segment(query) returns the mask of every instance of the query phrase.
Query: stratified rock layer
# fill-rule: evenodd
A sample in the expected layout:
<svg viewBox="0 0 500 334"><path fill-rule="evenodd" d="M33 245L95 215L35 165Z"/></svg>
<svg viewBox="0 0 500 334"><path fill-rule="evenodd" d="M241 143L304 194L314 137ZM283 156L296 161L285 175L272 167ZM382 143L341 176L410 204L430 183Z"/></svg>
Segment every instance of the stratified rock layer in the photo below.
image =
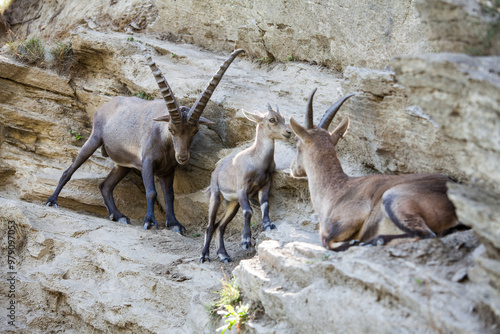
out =
<svg viewBox="0 0 500 334"><path fill-rule="evenodd" d="M361 67L384 68L392 56L400 54L414 54L431 50L422 32L423 28L412 0L376 0L367 2L346 0L334 1L306 1L296 0L271 3L262 0L246 1L229 0L204 2L199 1L151 0L144 1L127 0L110 2L94 1L82 2L68 1L60 2L46 1L35 4L27 4L23 10L8 12L11 22L26 20L25 11L29 9L38 17L28 25L22 25L22 31L39 35L42 28L51 27L41 31L42 36L59 38L67 35L69 30L79 26L94 30L157 34L166 39L196 44L213 51L230 51L242 47L246 49L251 57L264 63L274 60L280 61L305 60L341 70L351 65Z"/></svg>

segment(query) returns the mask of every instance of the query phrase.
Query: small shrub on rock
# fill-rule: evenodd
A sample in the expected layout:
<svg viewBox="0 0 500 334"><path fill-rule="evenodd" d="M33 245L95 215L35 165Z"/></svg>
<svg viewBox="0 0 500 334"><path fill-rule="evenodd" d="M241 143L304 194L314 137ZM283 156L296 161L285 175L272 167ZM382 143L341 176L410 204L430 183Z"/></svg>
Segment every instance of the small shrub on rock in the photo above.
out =
<svg viewBox="0 0 500 334"><path fill-rule="evenodd" d="M41 67L45 66L45 47L43 42L37 37L33 37L22 41L13 42L9 44L10 50L15 59L27 64L41 66Z"/></svg>
<svg viewBox="0 0 500 334"><path fill-rule="evenodd" d="M50 51L52 58L53 66L58 73L64 73L71 69L74 63L75 58L71 42L65 43L59 41Z"/></svg>

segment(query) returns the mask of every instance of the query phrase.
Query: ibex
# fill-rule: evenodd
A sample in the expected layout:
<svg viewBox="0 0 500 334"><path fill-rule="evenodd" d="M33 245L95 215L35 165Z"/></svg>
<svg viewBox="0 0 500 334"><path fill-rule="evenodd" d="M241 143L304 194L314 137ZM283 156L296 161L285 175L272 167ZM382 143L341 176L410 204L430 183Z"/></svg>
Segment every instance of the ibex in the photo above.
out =
<svg viewBox="0 0 500 334"><path fill-rule="evenodd" d="M458 224L454 206L446 195L448 178L438 174L378 175L372 175L360 177L350 177L344 173L336 153L335 147L338 141L345 136L349 126L349 120L347 116L330 134L327 129L340 107L352 94L343 97L327 109L321 121L317 127L313 125L313 111L312 102L316 88L310 95L306 111L305 127L301 126L292 117L291 126L297 137L297 153L290 167L292 176L297 177L307 176L312 204L319 216L320 224L320 237L325 248L335 251L343 251L356 244L376 245L386 244L395 239L408 238L422 239L434 237Z"/></svg>
<svg viewBox="0 0 500 334"><path fill-rule="evenodd" d="M233 52L228 59L224 62L191 108L179 105L168 83L145 48L141 44L141 48L154 75L164 100L147 101L136 97L115 97L100 108L94 115L92 132L73 163L62 175L54 192L46 201L46 206L57 205L57 199L60 192L76 170L100 147L104 156L108 156L115 162L115 166L99 186L111 220L130 224L130 220L116 208L113 197L113 189L128 173L133 168L141 171L147 199L147 210L144 222L144 229L158 225L154 215L154 204L157 197L153 176L157 176L164 194L166 206L166 225L169 229L185 234L185 229L175 218L173 204L174 200L173 183L175 166L186 164L190 156L189 150L193 139L199 129L199 124L212 124L214 123L201 116L206 105L225 72L236 57L245 50L240 49Z"/></svg>
<svg viewBox="0 0 500 334"><path fill-rule="evenodd" d="M250 223L253 211L250 205L249 199L258 193L260 205L262 212L262 227L266 230L277 229L269 217L269 206L268 197L271 184L272 174L275 170L274 151L274 143L275 139L291 138L291 130L285 125L285 121L277 106L275 112L268 103L268 112L262 115L258 111L252 114L242 110L245 116L250 120L257 123L255 139L253 145L235 155L229 155L220 162L212 173L210 186L208 190L210 195L209 212L209 220L205 236L205 240L200 262L209 261L209 249L213 233L218 228L218 235L219 241L217 253L220 260L229 263L231 259L225 248L223 239L226 226L235 216L240 206L242 207L244 216L244 227L242 237L242 246L245 250L251 246L251 234ZM215 223L219 206L222 198L226 201L226 209L222 217Z"/></svg>

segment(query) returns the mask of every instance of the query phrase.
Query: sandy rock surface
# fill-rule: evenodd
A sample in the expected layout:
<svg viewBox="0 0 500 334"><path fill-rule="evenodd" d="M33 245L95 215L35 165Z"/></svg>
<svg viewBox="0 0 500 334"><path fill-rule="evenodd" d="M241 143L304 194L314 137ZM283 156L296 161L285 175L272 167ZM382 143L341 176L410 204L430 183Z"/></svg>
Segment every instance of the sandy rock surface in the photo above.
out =
<svg viewBox="0 0 500 334"><path fill-rule="evenodd" d="M23 65L11 58L5 46L0 53L0 235L9 235L9 221L16 221L18 328L13 329L2 322L1 332L32 333L46 332L213 333L219 324L211 323L203 306L213 300L224 273L230 276L234 267L246 301L261 310L260 317L252 318L245 330L251 333L353 332L410 333L497 333L500 320L499 185L500 79L497 33L487 46L483 42L495 15L485 13L487 1L464 0L283 2L275 6L262 2L139 1L133 0L103 2L52 1L34 2L16 0L16 6L1 18L0 29L12 29L51 40L63 39L71 41L78 65L69 76L59 75L53 70ZM255 205L252 232L256 249L242 250L240 244L243 216L238 214L226 233L228 250L235 262L228 265L216 261L198 264L209 205L204 191L218 160L250 145L256 128L243 115L240 109L265 111L267 103L278 104L284 116L302 122L308 96L316 86L314 123L318 123L324 110L344 94L357 94L345 103L332 125L348 115L351 119L350 132L337 148L346 174L440 172L461 182L449 187L449 197L456 206L459 220L473 229L442 238L386 247L355 247L341 254L324 251L319 242L317 217L309 201L307 180L290 178L288 167L294 155L294 140L276 142L276 169L270 200L270 214L279 229L260 233L260 208ZM174 186L176 215L189 231L185 238L164 228L162 196L155 211L162 228L152 231L141 230L146 204L140 172L130 173L115 190L116 205L133 220L130 226L109 221L98 186L114 165L98 151L77 171L60 195L60 209L48 208L43 205L89 135L94 112L114 96L145 93L159 99L158 87L135 41L139 40L150 50L181 104L191 106L216 70L236 46L248 51L232 63L202 115L217 123L201 129L193 143L189 165L177 169ZM4 259L9 250L7 236L1 240L1 255ZM482 48L480 57L466 47ZM1 306L9 302L6 296L1 295ZM9 283L1 279L2 292Z"/></svg>

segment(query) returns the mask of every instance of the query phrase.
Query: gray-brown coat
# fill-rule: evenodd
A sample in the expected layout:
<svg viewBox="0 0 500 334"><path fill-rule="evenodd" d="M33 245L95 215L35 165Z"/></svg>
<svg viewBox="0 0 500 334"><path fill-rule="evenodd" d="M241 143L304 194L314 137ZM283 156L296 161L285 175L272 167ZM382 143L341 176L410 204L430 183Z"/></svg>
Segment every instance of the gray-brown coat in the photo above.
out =
<svg viewBox="0 0 500 334"><path fill-rule="evenodd" d="M201 115L214 90L231 63L243 50L235 50L222 65L192 107L179 106L169 85L145 48L140 45L158 84L164 100L147 101L134 97L116 97L102 106L94 115L93 126L91 134L72 164L62 175L54 192L46 201L46 206L57 205L57 199L60 192L76 170L100 147L104 156L109 156L115 163L115 167L100 185L100 189L111 220L130 223L129 219L116 208L113 197L113 189L128 173L133 168L141 170L147 198L147 210L144 222L144 229L158 225L154 215L154 205L157 195L154 182L154 176L158 177L166 201L166 227L184 234L185 229L177 220L174 214L173 205L174 200L173 183L175 167L187 163L192 140L199 129L199 124L208 124L213 123Z"/></svg>
<svg viewBox="0 0 500 334"><path fill-rule="evenodd" d="M381 175L372 175L360 177L351 177L345 174L338 159L335 148L338 141L345 136L349 126L349 117L345 118L331 133L327 132L328 127L339 108L352 94L343 97L328 109L318 127L312 125L312 100L316 89L309 97L305 127L300 125L291 118L291 126L297 137L297 153L290 167L292 175L296 177L307 176L312 203L320 218L320 234L323 245L328 249L341 251L359 243L373 245L384 244L396 239L413 237L418 239L434 237L458 224L453 205L446 195L446 183L452 181L445 176L437 174Z"/></svg>
<svg viewBox="0 0 500 334"><path fill-rule="evenodd" d="M233 156L227 156L218 164L212 175L210 189L209 222L206 231L204 245L200 261L209 261L209 251L211 239L214 232L218 227L219 233L219 243L217 253L220 260L226 262L232 261L225 248L223 238L226 226L235 216L240 206L242 207L244 216L244 227L242 235L242 246L245 250L251 246L251 235L250 222L253 211L248 200L258 192L262 215L262 227L266 230L277 228L269 219L269 208L268 197L271 184L272 174L275 170L274 153L274 139L290 138L291 133L278 109L274 110L268 105L269 111L263 115L257 112L253 114L243 111L244 115L250 120L257 123L255 140L253 145ZM226 209L222 217L215 223L216 218L221 199L222 197L226 203Z"/></svg>

